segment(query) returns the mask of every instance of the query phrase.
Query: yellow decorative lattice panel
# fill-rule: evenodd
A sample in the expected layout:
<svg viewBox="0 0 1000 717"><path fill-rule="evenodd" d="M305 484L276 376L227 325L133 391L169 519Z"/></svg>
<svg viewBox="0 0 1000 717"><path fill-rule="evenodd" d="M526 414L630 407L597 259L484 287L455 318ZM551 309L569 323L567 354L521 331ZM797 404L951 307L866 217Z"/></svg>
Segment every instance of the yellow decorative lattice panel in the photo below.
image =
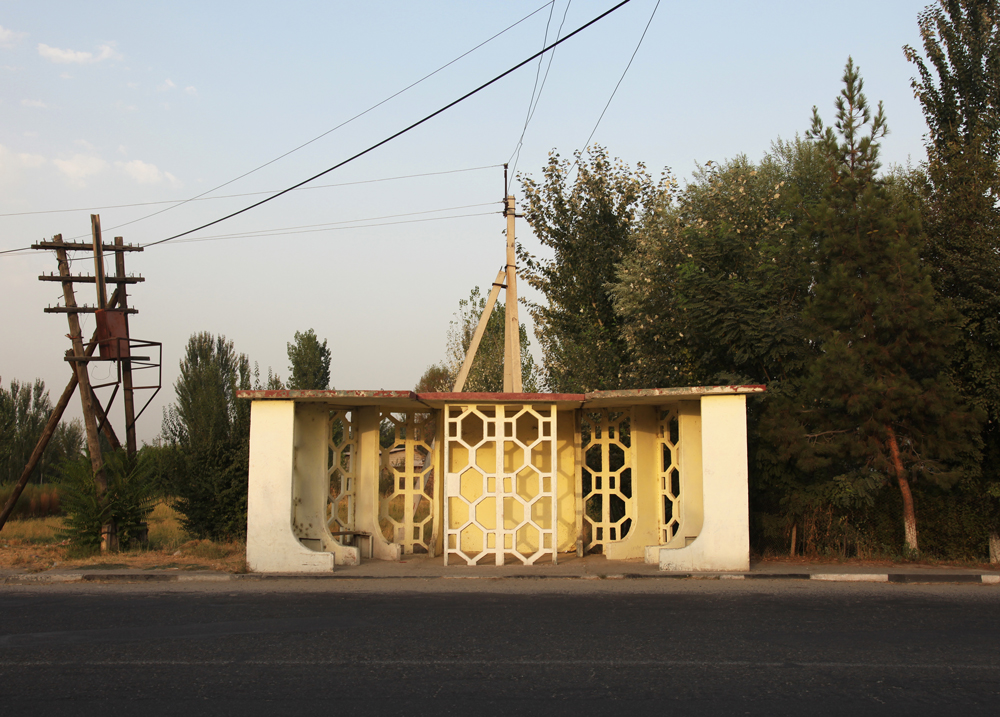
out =
<svg viewBox="0 0 1000 717"><path fill-rule="evenodd" d="M349 409L330 411L327 429L329 490L326 513L327 525L331 532L355 530L356 487L357 481L358 438L354 422L354 411ZM337 538L340 543L346 542Z"/></svg>
<svg viewBox="0 0 1000 717"><path fill-rule="evenodd" d="M556 562L556 485L557 467L555 406L505 405L452 405L445 408L445 562L454 555L473 565L489 555L498 566L509 556L530 565L547 554Z"/></svg>
<svg viewBox="0 0 1000 717"><path fill-rule="evenodd" d="M584 501L585 549L590 550L625 538L631 528L635 515L632 487L630 417L627 412L603 409L584 412L581 424L581 434L583 458L582 475L582 490Z"/></svg>
<svg viewBox="0 0 1000 717"><path fill-rule="evenodd" d="M659 531L661 544L666 544L677 535L680 529L681 513L680 443L678 414L675 407L664 407L659 410L657 434L659 469Z"/></svg>
<svg viewBox="0 0 1000 717"><path fill-rule="evenodd" d="M379 525L386 540L401 545L404 554L434 552L435 527L438 523L438 504L435 498L435 469L436 453L434 449L436 426L433 413L411 412L401 413L382 413L381 418L383 441L379 487Z"/></svg>

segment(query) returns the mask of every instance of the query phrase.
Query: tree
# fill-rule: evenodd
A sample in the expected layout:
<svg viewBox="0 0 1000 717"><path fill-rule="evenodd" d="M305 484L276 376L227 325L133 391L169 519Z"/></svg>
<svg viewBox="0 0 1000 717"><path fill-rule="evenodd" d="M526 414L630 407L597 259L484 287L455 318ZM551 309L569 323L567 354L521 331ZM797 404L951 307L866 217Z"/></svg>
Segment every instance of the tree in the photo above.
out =
<svg viewBox="0 0 1000 717"><path fill-rule="evenodd" d="M884 181L877 179L879 141L888 131L881 104L872 115L858 71L849 58L843 78L844 87L837 99L835 129L824 125L815 107L809 136L825 157L829 174L824 196L803 228L818 239L815 282L803 315L819 350L797 392L771 422L802 471L826 480L835 501L868 501L885 482L894 478L902 497L905 544L915 554L918 549L916 514L910 485L913 480L920 479L947 486L961 475L956 466L964 456L975 454L977 422L948 377L950 350L957 338L955 311L947 300L939 301L919 253L924 241L918 213L904 203L894 203Z"/></svg>
<svg viewBox="0 0 1000 717"><path fill-rule="evenodd" d="M327 346L327 341L319 342L313 329L303 332L296 332L294 336L294 343L287 343L287 352L290 363L289 368L289 388L295 390L325 390L329 387L330 379L330 372L331 352Z"/></svg>
<svg viewBox="0 0 1000 717"><path fill-rule="evenodd" d="M470 392L502 392L505 349L505 306L497 300L490 316L463 390ZM448 383L453 384L464 361L488 298L481 294L479 287L474 287L468 299L459 300L459 309L449 327L446 364L449 375ZM538 371L530 351L526 328L523 322L520 326L521 358L521 370L523 389L527 393L538 392ZM451 391L451 385L445 390Z"/></svg>
<svg viewBox="0 0 1000 717"><path fill-rule="evenodd" d="M12 482L19 479L44 429L52 410L51 402L43 381L37 379L31 384L11 380L9 390L0 385L0 483ZM78 418L58 425L30 479L34 481L44 480L48 472L65 460L73 460L81 455L83 440L82 428Z"/></svg>
<svg viewBox="0 0 1000 717"><path fill-rule="evenodd" d="M635 233L636 251L622 262L616 282L610 288L632 359L627 374L632 386L670 386L732 384L767 384L767 393L748 402L749 489L754 542L770 539L783 532L809 504L803 478L790 462L778 459L779 450L759 428L782 394L794 389L816 352L801 317L813 279L815 241L809 233L798 231L810 208L820 199L826 176L825 164L813 143L796 137L793 141L777 140L758 163L741 156L721 163L706 163L684 188L664 194L663 199L645 212Z"/></svg>
<svg viewBox="0 0 1000 717"><path fill-rule="evenodd" d="M937 290L952 301L960 315L960 339L954 350L953 370L965 398L987 413L982 432L984 448L983 473L979 486L970 486L978 503L992 496L991 558L1000 562L1000 211L997 206L1000 187L1000 4L996 0L942 0L921 13L918 21L926 59L910 46L903 48L907 58L916 66L919 77L912 84L927 121L927 198L924 221L929 241L925 252Z"/></svg>
<svg viewBox="0 0 1000 717"><path fill-rule="evenodd" d="M572 392L619 388L627 382L625 372L631 358L608 288L616 279L620 263L635 250L634 230L644 207L652 206L668 187L666 180L655 183L640 163L634 171L619 160L611 161L602 147L591 148L586 159L578 152L574 165L552 153L540 183L529 177L520 177L526 198L525 216L541 244L551 251L552 258L537 258L518 246L526 281L545 296L546 304L529 304L542 350L545 380L550 390ZM574 167L579 167L574 181L570 179Z"/></svg>
<svg viewBox="0 0 1000 717"><path fill-rule="evenodd" d="M249 402L236 398L237 389L250 389L250 365L246 355L236 353L232 341L203 332L191 336L180 364L180 375L175 384L176 402L165 412L162 434L175 451L180 463L175 483L178 510L183 514L184 528L197 537L218 538L238 537L245 535L249 454Z"/></svg>
<svg viewBox="0 0 1000 717"><path fill-rule="evenodd" d="M439 392L451 392L454 382L454 377L451 371L443 364L433 364L427 368L415 386L414 391L418 393Z"/></svg>
<svg viewBox="0 0 1000 717"><path fill-rule="evenodd" d="M699 384L768 383L800 374L808 353L801 315L812 278L812 243L795 230L807 205L816 201L815 178L819 164L810 142L778 142L759 164L742 157L720 164L709 163L698 171L684 190L662 195L667 200L646 211L635 233L636 251L621 262L618 277L610 289L632 359L628 372L632 385L662 386Z"/></svg>

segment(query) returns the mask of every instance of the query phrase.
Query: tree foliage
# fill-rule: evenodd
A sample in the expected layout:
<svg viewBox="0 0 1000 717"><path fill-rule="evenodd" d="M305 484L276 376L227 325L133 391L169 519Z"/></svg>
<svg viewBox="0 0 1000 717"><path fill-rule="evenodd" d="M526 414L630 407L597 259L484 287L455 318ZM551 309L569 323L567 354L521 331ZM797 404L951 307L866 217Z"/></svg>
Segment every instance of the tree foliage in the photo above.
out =
<svg viewBox="0 0 1000 717"><path fill-rule="evenodd" d="M657 184L639 163L634 171L619 160L612 161L602 147L593 147L586 156L576 152L573 164L553 152L539 182L528 176L520 177L526 198L525 216L540 243L551 253L551 258L534 256L519 245L518 251L528 283L544 295L546 302L529 304L543 356L544 382L552 391L573 392L618 388L625 385L630 354L608 287L615 281L621 262L635 250L634 230L645 208L653 206L670 187L666 178Z"/></svg>
<svg viewBox="0 0 1000 717"><path fill-rule="evenodd" d="M996 0L942 0L918 16L924 56L910 46L903 49L919 73L912 83L927 123L927 198L923 205L928 244L925 253L936 289L952 301L960 316L960 338L953 352L953 372L966 398L987 413L982 432L984 451L982 483L974 488L980 501L993 496L993 533L1000 533L1000 414L1000 211L997 206L1000 187L1000 4Z"/></svg>
<svg viewBox="0 0 1000 717"><path fill-rule="evenodd" d="M15 481L19 479L43 431L53 408L43 381L37 379L31 384L11 380L8 390L0 384L0 483ZM83 448L83 429L78 418L58 425L39 463L29 479L36 482L57 475L57 467L64 461L77 459Z"/></svg>
<svg viewBox="0 0 1000 717"><path fill-rule="evenodd" d="M894 204L884 182L877 178L879 141L888 130L881 104L873 114L867 103L858 71L849 59L843 78L844 87L836 101L835 127L825 126L815 109L810 135L826 159L830 177L823 197L802 230L818 238L814 285L803 316L819 350L798 390L780 412L774 412L769 426L802 472L827 483L835 498L845 502L869 500L890 478L898 483L903 499L906 541L910 550L917 550L916 518L909 484L917 478L944 485L955 480L962 457L976 452L976 419L965 407L949 376L949 349L957 339L955 311L947 300L938 300L919 252L923 244L919 214L904 204Z"/></svg>
<svg viewBox="0 0 1000 717"><path fill-rule="evenodd" d="M250 388L250 366L246 355L236 353L232 341L203 332L191 336L180 364L180 375L175 384L176 401L164 414L163 437L175 450L174 457L177 462L174 491L177 497L177 508L184 516L184 528L197 537L220 538L238 537L245 534L249 455L249 402L236 399L237 390Z"/></svg>
<svg viewBox="0 0 1000 717"><path fill-rule="evenodd" d="M119 549L136 547L147 533L146 520L158 500L150 475L153 469L148 453L140 451L133 459L123 450L105 452L103 456L108 487L102 500L98 495L89 455L84 455L77 459L66 463L63 468L62 506L66 514L64 529L60 535L77 545L96 549L101 545L102 527L112 522L115 526Z"/></svg>
<svg viewBox="0 0 1000 717"><path fill-rule="evenodd" d="M287 352L290 363L289 368L289 388L299 390L325 390L329 388L330 374L331 352L325 339L321 344L312 328L304 332L295 332L294 343L287 343Z"/></svg>
<svg viewBox="0 0 1000 717"><path fill-rule="evenodd" d="M635 233L636 251L622 261L616 281L609 288L631 356L628 374L632 386L744 383L768 383L800 373L808 352L800 316L812 277L812 248L809 238L795 231L805 205L815 199L818 162L809 143L798 140L792 143L778 142L760 164L743 157L721 164L710 163L700 169L684 190L662 195L665 200L646 211Z"/></svg>
<svg viewBox="0 0 1000 717"><path fill-rule="evenodd" d="M489 319L463 389L468 392L502 392L505 357L505 307L502 302L496 301ZM481 294L479 287L474 287L468 299L460 299L458 311L449 325L446 364L449 375L447 392L451 388L463 364L481 317L486 308L487 296ZM525 325L521 323L519 329L521 352L521 371L523 390L530 393L538 390L538 371L529 347L529 342ZM444 383L443 376L438 376L439 381Z"/></svg>

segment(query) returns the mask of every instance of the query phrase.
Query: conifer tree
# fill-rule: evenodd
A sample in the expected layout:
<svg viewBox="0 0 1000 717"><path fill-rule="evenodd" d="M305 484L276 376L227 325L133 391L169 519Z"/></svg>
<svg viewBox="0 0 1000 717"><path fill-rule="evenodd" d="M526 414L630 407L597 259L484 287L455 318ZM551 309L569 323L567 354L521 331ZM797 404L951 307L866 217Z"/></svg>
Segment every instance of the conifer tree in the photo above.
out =
<svg viewBox="0 0 1000 717"><path fill-rule="evenodd" d="M826 158L830 180L805 229L818 239L815 284L804 314L819 349L788 417L796 428L786 433L800 469L829 479L833 497L842 501L869 500L888 480L896 483L902 496L905 545L912 553L918 550L916 513L910 486L914 478L947 485L957 477L955 462L976 450L977 420L965 407L948 376L949 350L957 339L955 311L947 300L939 301L919 254L923 241L918 213L904 203L893 202L884 182L877 177L879 141L888 131L881 102L873 115L863 92L863 82L850 58L843 77L844 87L836 101L835 127L825 127L815 107L810 137Z"/></svg>

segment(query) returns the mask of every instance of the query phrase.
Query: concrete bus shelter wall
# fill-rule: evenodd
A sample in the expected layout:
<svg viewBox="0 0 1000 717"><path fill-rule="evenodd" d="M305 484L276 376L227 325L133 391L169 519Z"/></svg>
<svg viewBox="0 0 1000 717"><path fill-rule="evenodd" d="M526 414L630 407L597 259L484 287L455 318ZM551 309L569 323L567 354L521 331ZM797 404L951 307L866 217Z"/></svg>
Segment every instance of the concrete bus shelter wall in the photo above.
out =
<svg viewBox="0 0 1000 717"><path fill-rule="evenodd" d="M581 470L587 470L581 443L581 421L591 421L600 409L629 417L630 437L627 447L632 489L628 510L629 528L598 547L609 560L641 559L668 571L747 571L749 564L746 427L746 393L760 393L761 387L710 387L690 389L650 389L557 397L554 465L555 490L551 512L556 550L550 551L553 562L561 551L583 553L596 537L584 531L587 510L581 490ZM430 555L441 555L447 526L442 509L446 496L444 416L451 405L541 405L548 394L414 394L410 392L241 392L241 397L252 398L247 550L248 567L255 572L330 572L335 564L352 565L363 559L358 545L331 534L329 440L334 411L350 411L354 466L351 471L352 511L350 530L367 534L361 547L369 548L374 559L400 560L404 546L387 537L380 522L380 473L386 470L388 455L380 446L380 425L390 411L415 411L436 416L438 440L431 444L435 480L433 537L427 542ZM664 462L673 460L679 469L681 496L673 504L680 523L673 535L662 514L666 476ZM664 416L673 415L678 436L676 446L668 451L663 442ZM532 548L522 544L518 556L523 560Z"/></svg>

